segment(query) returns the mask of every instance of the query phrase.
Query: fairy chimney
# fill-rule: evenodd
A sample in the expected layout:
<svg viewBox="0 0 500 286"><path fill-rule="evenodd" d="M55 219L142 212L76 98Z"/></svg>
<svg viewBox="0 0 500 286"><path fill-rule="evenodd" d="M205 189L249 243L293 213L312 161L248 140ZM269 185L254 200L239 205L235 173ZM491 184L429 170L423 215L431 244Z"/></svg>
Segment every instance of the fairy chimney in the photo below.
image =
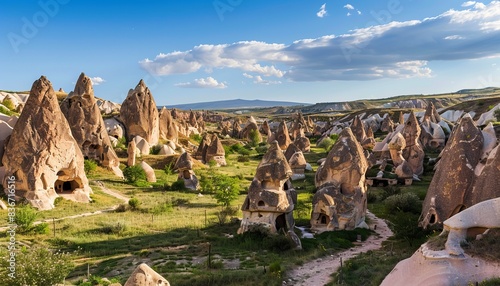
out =
<svg viewBox="0 0 500 286"><path fill-rule="evenodd" d="M279 124L278 129L275 134L275 139L278 143L278 144L281 149L282 150L286 150L291 141L286 123L283 121Z"/></svg>
<svg viewBox="0 0 500 286"><path fill-rule="evenodd" d="M119 177L123 177L123 174L119 167L120 162L113 148L105 125L95 98L91 80L82 72L77 81L74 89L60 104L61 110L68 122L73 136L78 144L82 152L85 159L91 159L96 161L103 166L109 168Z"/></svg>
<svg viewBox="0 0 500 286"><path fill-rule="evenodd" d="M420 126L412 110L404 126L402 133L405 139L406 147L403 151L403 156L409 164L414 174L420 176L423 172L423 162L425 155L422 147L419 142L419 138L421 131Z"/></svg>
<svg viewBox="0 0 500 286"><path fill-rule="evenodd" d="M23 197L39 210L46 210L54 208L54 200L61 195L68 199L80 202L89 202L91 189L84 171L84 158L79 146L73 136L68 122L62 113L55 93L49 80L43 76L34 82L24 109L12 132L10 139L5 148L2 162L5 167L4 190L8 190L7 183L9 178L15 177L16 185L16 197Z"/></svg>
<svg viewBox="0 0 500 286"><path fill-rule="evenodd" d="M164 107L160 110L159 117L159 138L165 140L173 141L173 142L177 143L178 137L178 135L177 128L173 119L171 115L171 112Z"/></svg>
<svg viewBox="0 0 500 286"><path fill-rule="evenodd" d="M183 180L185 187L192 190L197 190L200 186L197 178L193 170L193 162L191 157L188 152L184 152L177 160L174 166L174 169L178 170L179 174L178 176L178 180Z"/></svg>

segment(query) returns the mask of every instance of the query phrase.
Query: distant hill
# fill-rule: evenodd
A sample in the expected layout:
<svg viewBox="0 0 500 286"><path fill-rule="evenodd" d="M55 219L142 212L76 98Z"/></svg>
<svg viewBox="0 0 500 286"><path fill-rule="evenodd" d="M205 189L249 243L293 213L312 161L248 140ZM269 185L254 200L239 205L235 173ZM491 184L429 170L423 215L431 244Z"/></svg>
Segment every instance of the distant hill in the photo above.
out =
<svg viewBox="0 0 500 286"><path fill-rule="evenodd" d="M306 106L312 104L294 102L280 101L253 100L252 100L236 99L232 100L228 100L207 102L193 103L189 104L167 105L166 108L175 108L183 110L187 110L191 109L196 110L217 110L234 109L257 108L263 108L279 106Z"/></svg>

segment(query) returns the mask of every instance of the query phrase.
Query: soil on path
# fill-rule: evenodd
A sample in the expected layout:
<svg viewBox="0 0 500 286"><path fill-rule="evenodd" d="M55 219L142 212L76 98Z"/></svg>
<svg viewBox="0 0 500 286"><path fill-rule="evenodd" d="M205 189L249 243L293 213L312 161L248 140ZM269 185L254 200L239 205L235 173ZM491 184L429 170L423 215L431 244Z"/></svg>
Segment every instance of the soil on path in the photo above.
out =
<svg viewBox="0 0 500 286"><path fill-rule="evenodd" d="M367 216L369 219L369 227L377 233L371 236L360 245L344 251L325 257L320 258L306 263L298 267L288 271L283 285L308 286L313 285L318 286L327 284L331 279L330 275L336 272L340 266L340 256L343 262L364 252L381 248L383 242L393 235L393 233L390 229L385 221L375 216L371 212L367 211Z"/></svg>

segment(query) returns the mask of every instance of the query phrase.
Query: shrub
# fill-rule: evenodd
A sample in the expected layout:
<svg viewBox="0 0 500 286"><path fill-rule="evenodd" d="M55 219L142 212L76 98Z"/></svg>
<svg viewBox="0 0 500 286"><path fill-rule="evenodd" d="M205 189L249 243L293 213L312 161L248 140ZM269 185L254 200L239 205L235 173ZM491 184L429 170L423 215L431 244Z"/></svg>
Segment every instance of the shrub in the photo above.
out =
<svg viewBox="0 0 500 286"><path fill-rule="evenodd" d="M17 232L20 233L28 233L32 231L33 229L33 224L35 221L38 215L37 210L30 206L31 205L27 205L22 207L17 208L16 207L14 220L17 225Z"/></svg>
<svg viewBox="0 0 500 286"><path fill-rule="evenodd" d="M367 194L367 203L373 203L377 201L377 197L374 193L369 191Z"/></svg>
<svg viewBox="0 0 500 286"><path fill-rule="evenodd" d="M57 197L54 201L54 206L56 206L60 205L63 200L65 200L61 197Z"/></svg>
<svg viewBox="0 0 500 286"><path fill-rule="evenodd" d="M214 197L218 203L222 204L225 207L229 207L230 203L237 199L239 195L240 189L239 183L237 179L228 175L220 174L216 174L212 179L213 183Z"/></svg>
<svg viewBox="0 0 500 286"><path fill-rule="evenodd" d="M126 224L122 222L117 222L115 223L107 224L102 227L99 231L102 233L107 234L122 234L127 228Z"/></svg>
<svg viewBox="0 0 500 286"><path fill-rule="evenodd" d="M15 115L16 113L10 110L3 106L0 106L0 113L10 116Z"/></svg>
<svg viewBox="0 0 500 286"><path fill-rule="evenodd" d="M419 215L414 213L406 212L397 212L392 215L390 219L391 223L390 226L394 233L395 238L402 239L406 240L410 246L413 246L413 241L423 237L428 233L422 229L418 227L418 221Z"/></svg>
<svg viewBox="0 0 500 286"><path fill-rule="evenodd" d="M123 170L123 174L128 183L134 183L138 181L139 180L146 180L146 175L144 170L138 165L134 165L134 166L127 167Z"/></svg>
<svg viewBox="0 0 500 286"><path fill-rule="evenodd" d="M268 146L266 145L262 145L258 144L260 145L256 147L255 150L256 150L258 154L263 154L267 153L268 149Z"/></svg>
<svg viewBox="0 0 500 286"><path fill-rule="evenodd" d="M150 154L154 155L158 155L161 149L161 146L159 145L155 145L151 147L150 148Z"/></svg>
<svg viewBox="0 0 500 286"><path fill-rule="evenodd" d="M89 159L85 159L84 162L84 170L86 175L88 175L95 171L97 167L97 162L93 160Z"/></svg>
<svg viewBox="0 0 500 286"><path fill-rule="evenodd" d="M500 107L498 110L497 108L494 112L494 116L495 115L497 121L500 121Z"/></svg>
<svg viewBox="0 0 500 286"><path fill-rule="evenodd" d="M65 277L71 272L74 267L72 260L72 256L68 253L57 251L54 252L45 247L40 247L27 248L23 248L16 254L16 268L15 277L9 277L8 272L9 262L8 257L9 253L4 253L3 259L0 259L0 275L2 278L2 285L21 286L25 285L38 286L55 285L63 282Z"/></svg>
<svg viewBox="0 0 500 286"><path fill-rule="evenodd" d="M207 163L210 168L212 168L216 166L217 166L217 162L215 160L211 159L211 160L207 162L209 163Z"/></svg>
<svg viewBox="0 0 500 286"><path fill-rule="evenodd" d="M402 194L398 194L387 197L384 202L385 207L387 212L393 214L397 212L408 212L418 214L421 212L421 204L417 195L413 193L406 193Z"/></svg>
<svg viewBox="0 0 500 286"><path fill-rule="evenodd" d="M318 147L322 148L327 152L329 151L334 144L335 142L334 140L328 137L323 139L322 139L318 145Z"/></svg>
<svg viewBox="0 0 500 286"><path fill-rule="evenodd" d="M141 204L139 200L136 198L131 198L128 202L129 205L132 210L136 210L139 209L139 205Z"/></svg>
<svg viewBox="0 0 500 286"><path fill-rule="evenodd" d="M50 232L49 226L48 223L44 223L46 222L38 224L33 227L32 231L37 234L49 234Z"/></svg>
<svg viewBox="0 0 500 286"><path fill-rule="evenodd" d="M127 142L125 137L120 137L122 138L119 138L117 143L116 148L125 149L129 148L127 146Z"/></svg>
<svg viewBox="0 0 500 286"><path fill-rule="evenodd" d="M237 157L237 162L249 162L250 160L248 156L244 155L241 155Z"/></svg>
<svg viewBox="0 0 500 286"><path fill-rule="evenodd" d="M174 172L174 168L172 167L174 167L172 163L168 163L170 164L166 164L164 168L164 171L166 175L172 175Z"/></svg>
<svg viewBox="0 0 500 286"><path fill-rule="evenodd" d="M261 141L261 137L259 131L255 129L254 129L250 131L248 136L249 142L248 144L252 147L256 147Z"/></svg>
<svg viewBox="0 0 500 286"><path fill-rule="evenodd" d="M115 210L115 212L126 212L127 210L127 205L125 204L120 204Z"/></svg>
<svg viewBox="0 0 500 286"><path fill-rule="evenodd" d="M202 136L199 134L193 134L193 133L188 137L194 141L200 143L202 140Z"/></svg>
<svg viewBox="0 0 500 286"><path fill-rule="evenodd" d="M184 180L180 179L172 183L170 190L175 191L182 191L186 190L185 183L184 185Z"/></svg>
<svg viewBox="0 0 500 286"><path fill-rule="evenodd" d="M5 107L12 111L15 111L15 107L16 108L14 104L11 99L6 98L8 99L4 99L2 103Z"/></svg>
<svg viewBox="0 0 500 286"><path fill-rule="evenodd" d="M388 197L394 195L399 194L401 193L401 189L399 186L395 185L389 185L385 187L384 187L382 192L380 195L380 200L384 200Z"/></svg>
<svg viewBox="0 0 500 286"><path fill-rule="evenodd" d="M230 150L237 153L241 155L250 155L251 151L251 150L246 148L242 145L238 143L237 144L231 145Z"/></svg>

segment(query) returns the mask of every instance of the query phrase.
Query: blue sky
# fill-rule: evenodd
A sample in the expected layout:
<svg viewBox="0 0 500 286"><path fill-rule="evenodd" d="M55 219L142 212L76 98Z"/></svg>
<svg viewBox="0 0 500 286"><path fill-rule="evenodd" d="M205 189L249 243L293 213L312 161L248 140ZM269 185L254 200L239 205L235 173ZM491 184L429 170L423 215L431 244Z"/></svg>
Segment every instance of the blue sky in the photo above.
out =
<svg viewBox="0 0 500 286"><path fill-rule="evenodd" d="M429 94L500 85L500 1L441 1L419 0L351 1L280 0L134 1L93 1L59 0L21 1L2 1L0 12L0 90L28 90L39 75L46 75L56 89L72 90L81 71L93 79L96 96L121 103L130 88L134 88L141 78L148 84L158 105L164 105L240 98L247 99L281 100L313 103L387 97L403 94Z"/></svg>

